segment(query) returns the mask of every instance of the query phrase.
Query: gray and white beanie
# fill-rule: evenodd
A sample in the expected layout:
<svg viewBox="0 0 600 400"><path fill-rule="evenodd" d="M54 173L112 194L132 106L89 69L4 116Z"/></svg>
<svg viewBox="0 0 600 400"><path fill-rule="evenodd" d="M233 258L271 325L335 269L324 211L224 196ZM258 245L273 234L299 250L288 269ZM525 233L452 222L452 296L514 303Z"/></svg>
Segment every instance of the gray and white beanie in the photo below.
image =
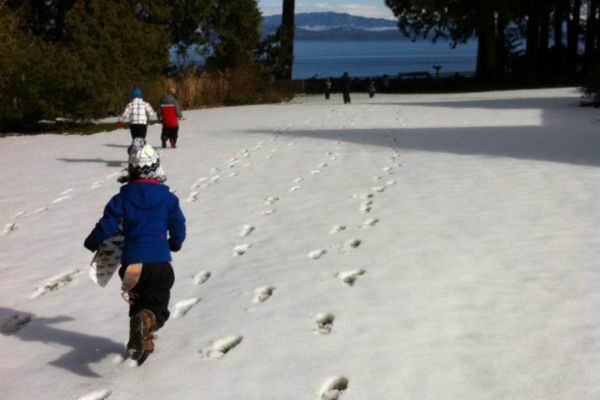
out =
<svg viewBox="0 0 600 400"><path fill-rule="evenodd" d="M163 169L161 165L159 156L155 149L151 146L142 138L134 138L132 145L128 148L129 160L128 159L129 167L129 174L132 179L156 179L160 181L165 181L166 177Z"/></svg>

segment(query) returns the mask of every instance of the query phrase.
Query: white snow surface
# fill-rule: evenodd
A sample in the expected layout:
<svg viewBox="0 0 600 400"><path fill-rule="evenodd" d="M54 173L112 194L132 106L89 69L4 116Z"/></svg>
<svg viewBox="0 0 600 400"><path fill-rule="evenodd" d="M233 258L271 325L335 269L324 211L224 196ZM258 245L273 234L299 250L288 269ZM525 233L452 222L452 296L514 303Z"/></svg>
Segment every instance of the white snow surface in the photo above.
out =
<svg viewBox="0 0 600 400"><path fill-rule="evenodd" d="M171 294L172 317L160 331L155 353L140 367L125 359L128 328L127 304L121 299L117 276L103 289L92 283L86 271L93 255L81 246L111 197L120 189L115 177L126 167L129 132L124 130L86 136L62 135L14 136L0 139L0 227L4 227L0 239L0 398L8 400L81 399L316 400L329 395L344 400L398 399L465 400L600 399L600 216L599 212L600 118L596 109L578 107L579 92L573 88L438 95L353 95L351 106L342 104L340 95L327 102L320 96L297 97L291 103L186 111L177 149L159 149L170 188L180 198L189 234L181 252L174 254L176 281ZM220 359L206 359L201 352L227 337L243 338ZM336 319L330 335L316 332L315 316L323 312ZM276 294L264 302L253 302L255 288L276 287ZM339 273L365 270L351 286L341 283ZM160 126L149 127L148 141L159 148ZM211 278L199 286L196 277L200 271L211 271ZM343 387L328 387L337 376L348 380ZM325 250L317 261L306 255L316 249ZM358 248L347 248L348 240L361 240Z"/></svg>

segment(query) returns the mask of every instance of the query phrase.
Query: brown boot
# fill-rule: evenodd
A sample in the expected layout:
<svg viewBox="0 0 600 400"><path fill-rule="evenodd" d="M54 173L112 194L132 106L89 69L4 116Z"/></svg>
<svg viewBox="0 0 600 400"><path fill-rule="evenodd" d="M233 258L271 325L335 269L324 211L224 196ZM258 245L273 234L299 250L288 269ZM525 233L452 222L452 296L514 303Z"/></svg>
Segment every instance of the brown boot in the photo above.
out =
<svg viewBox="0 0 600 400"><path fill-rule="evenodd" d="M143 358L145 359L144 355L149 355L154 350L154 346L152 342L152 332L156 330L156 319L153 313L148 310L142 310L130 319L130 335L127 347L130 358L137 361ZM150 338L148 347L149 353L147 350L146 339Z"/></svg>

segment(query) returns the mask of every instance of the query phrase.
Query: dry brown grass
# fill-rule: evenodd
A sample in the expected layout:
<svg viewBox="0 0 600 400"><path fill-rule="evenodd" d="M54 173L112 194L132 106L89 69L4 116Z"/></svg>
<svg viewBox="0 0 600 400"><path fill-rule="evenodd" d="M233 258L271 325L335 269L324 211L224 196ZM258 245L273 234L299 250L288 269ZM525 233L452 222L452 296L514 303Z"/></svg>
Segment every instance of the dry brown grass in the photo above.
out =
<svg viewBox="0 0 600 400"><path fill-rule="evenodd" d="M274 93L263 87L251 67L240 67L223 71L203 71L199 73L192 68L186 70L176 77L164 78L153 87L149 89L146 97L151 101L158 100L162 94L166 92L169 87L175 86L180 104L183 109L194 109L208 107L217 107L227 105L234 105L279 102L286 100L285 96Z"/></svg>

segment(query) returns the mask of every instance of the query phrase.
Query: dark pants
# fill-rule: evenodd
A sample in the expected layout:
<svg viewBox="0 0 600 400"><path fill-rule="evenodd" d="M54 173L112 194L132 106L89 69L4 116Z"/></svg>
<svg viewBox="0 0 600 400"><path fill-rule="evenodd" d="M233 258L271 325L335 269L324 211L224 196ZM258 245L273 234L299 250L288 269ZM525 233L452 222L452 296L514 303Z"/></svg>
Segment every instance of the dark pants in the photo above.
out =
<svg viewBox="0 0 600 400"><path fill-rule="evenodd" d="M147 129L147 125L145 124L131 124L130 126L130 130L132 138L133 139L140 137L138 138L146 138Z"/></svg>
<svg viewBox="0 0 600 400"><path fill-rule="evenodd" d="M344 104L351 103L350 96L349 92L345 91L343 93Z"/></svg>
<svg viewBox="0 0 600 400"><path fill-rule="evenodd" d="M130 307L129 316L132 317L140 311L146 309L152 311L156 317L157 327L161 328L168 319L170 314L168 308L170 297L170 290L174 283L174 272L170 263L165 262L159 263L144 263L139 281L130 293L134 296L132 299L133 303ZM125 273L126 266L120 267L119 274L122 280Z"/></svg>
<svg viewBox="0 0 600 400"><path fill-rule="evenodd" d="M326 90L325 93L325 99L328 100L330 99L330 92L331 92L330 90Z"/></svg>
<svg viewBox="0 0 600 400"><path fill-rule="evenodd" d="M175 126L177 127L163 127L161 137L162 145L163 149L166 145L167 140L170 141L172 147L175 147L178 137L179 126Z"/></svg>
<svg viewBox="0 0 600 400"><path fill-rule="evenodd" d="M375 92L370 92L369 95L370 98L373 98L375 94Z"/></svg>

